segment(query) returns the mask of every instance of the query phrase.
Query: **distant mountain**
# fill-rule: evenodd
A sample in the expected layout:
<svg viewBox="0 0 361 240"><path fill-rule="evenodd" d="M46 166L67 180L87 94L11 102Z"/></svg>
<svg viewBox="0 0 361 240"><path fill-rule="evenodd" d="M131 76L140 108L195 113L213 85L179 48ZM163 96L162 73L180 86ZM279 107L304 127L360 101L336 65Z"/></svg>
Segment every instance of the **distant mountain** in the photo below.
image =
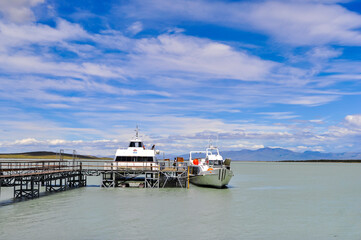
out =
<svg viewBox="0 0 361 240"><path fill-rule="evenodd" d="M221 152L224 158L230 158L234 160L257 161L272 161L295 160L319 160L323 159L336 160L350 160L361 159L361 153L323 153L316 151L306 151L302 153L280 148L260 148L262 149L254 150L228 151L223 151Z"/></svg>
<svg viewBox="0 0 361 240"><path fill-rule="evenodd" d="M246 150L246 149L238 151L221 151L222 156L225 158L231 158L232 160L251 161L276 161L295 160L293 161L302 160L325 160L323 159L332 160L352 160L361 159L361 153L323 153L316 151L306 151L302 153L280 148L262 148L257 150ZM181 156L188 160L188 153Z"/></svg>

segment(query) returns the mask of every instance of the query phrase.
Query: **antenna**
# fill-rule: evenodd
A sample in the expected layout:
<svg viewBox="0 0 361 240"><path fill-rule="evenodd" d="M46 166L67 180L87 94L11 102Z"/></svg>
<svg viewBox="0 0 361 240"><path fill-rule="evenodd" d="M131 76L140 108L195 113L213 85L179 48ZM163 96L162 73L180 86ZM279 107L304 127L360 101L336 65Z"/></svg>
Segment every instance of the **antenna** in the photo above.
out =
<svg viewBox="0 0 361 240"><path fill-rule="evenodd" d="M211 147L211 139L209 135L208 140L208 147Z"/></svg>
<svg viewBox="0 0 361 240"><path fill-rule="evenodd" d="M136 139L138 139L139 135L139 130L138 125L137 123L135 131L136 133Z"/></svg>

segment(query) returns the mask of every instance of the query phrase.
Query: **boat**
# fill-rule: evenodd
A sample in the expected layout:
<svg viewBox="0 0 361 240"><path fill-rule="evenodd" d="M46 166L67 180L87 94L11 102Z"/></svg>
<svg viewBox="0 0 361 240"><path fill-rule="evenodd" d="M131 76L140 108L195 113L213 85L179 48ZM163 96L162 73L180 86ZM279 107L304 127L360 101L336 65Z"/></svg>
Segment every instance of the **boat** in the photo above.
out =
<svg viewBox="0 0 361 240"><path fill-rule="evenodd" d="M189 157L189 181L193 184L206 187L222 188L226 188L231 179L234 175L230 167L231 159L225 159L221 156L217 147L211 145L204 151L191 151ZM200 153L203 157L204 153L206 156L202 158L196 157L193 156L199 156Z"/></svg>
<svg viewBox="0 0 361 240"><path fill-rule="evenodd" d="M114 170L118 169L139 170L151 170L154 168L158 167L156 155L160 154L159 150L155 150L155 144L150 148L146 148L143 142L139 136L139 130L138 125L135 130L135 136L130 140L127 148L121 148L117 149L112 163L106 165L113 167Z"/></svg>
<svg viewBox="0 0 361 240"><path fill-rule="evenodd" d="M102 174L102 186L107 187L138 187L142 188L177 187L183 187L187 186L188 180L188 166L181 157L176 158L174 162L172 162L168 159L157 159L157 155L159 155L161 151L155 149L155 144L151 148L147 148L139 136L139 130L136 126L135 135L130 141L127 148L121 148L117 149L114 158L112 162L106 162L104 167L105 173Z"/></svg>

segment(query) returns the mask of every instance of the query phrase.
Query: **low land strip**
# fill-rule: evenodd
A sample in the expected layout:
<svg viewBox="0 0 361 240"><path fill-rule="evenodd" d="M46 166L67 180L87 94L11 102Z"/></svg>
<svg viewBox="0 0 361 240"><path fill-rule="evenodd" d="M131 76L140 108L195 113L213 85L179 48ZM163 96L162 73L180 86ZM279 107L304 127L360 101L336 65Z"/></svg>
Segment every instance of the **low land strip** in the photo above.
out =
<svg viewBox="0 0 361 240"><path fill-rule="evenodd" d="M59 159L59 153L44 151L37 151L39 152L35 152L15 153L8 153L0 154L0 159ZM76 158L78 159L99 160L112 160L112 158L97 157L88 155L77 155ZM73 159L73 155L71 154L64 153L63 155L62 153L63 159Z"/></svg>

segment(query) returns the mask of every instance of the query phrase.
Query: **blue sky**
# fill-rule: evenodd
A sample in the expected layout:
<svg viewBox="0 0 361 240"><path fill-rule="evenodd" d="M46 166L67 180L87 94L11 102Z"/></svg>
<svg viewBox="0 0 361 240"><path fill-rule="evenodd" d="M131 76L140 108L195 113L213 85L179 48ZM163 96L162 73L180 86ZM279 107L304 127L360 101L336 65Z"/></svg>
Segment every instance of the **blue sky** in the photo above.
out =
<svg viewBox="0 0 361 240"><path fill-rule="evenodd" d="M82 1L18 0L0 2L0 152L15 152L41 150L75 149L84 154L112 155L117 147L124 146L132 135L135 125L139 124L144 140L169 153L182 153L205 147L209 138L219 137L219 146L224 150L256 149L264 147L280 147L301 152L308 150L330 152L360 152L361 122L361 1L328 0L248 1L186 0Z"/></svg>

